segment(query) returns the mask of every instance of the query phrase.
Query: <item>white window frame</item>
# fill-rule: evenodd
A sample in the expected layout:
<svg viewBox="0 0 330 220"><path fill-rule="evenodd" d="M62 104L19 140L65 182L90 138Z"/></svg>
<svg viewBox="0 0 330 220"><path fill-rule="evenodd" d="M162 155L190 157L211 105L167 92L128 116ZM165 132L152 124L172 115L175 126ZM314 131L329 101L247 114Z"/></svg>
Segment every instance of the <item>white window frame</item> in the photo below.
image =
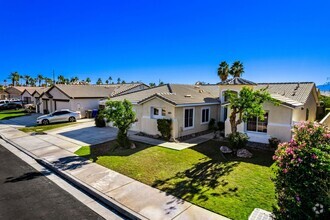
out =
<svg viewBox="0 0 330 220"><path fill-rule="evenodd" d="M256 131L252 131L247 129L248 123L247 121L245 124L245 130L248 134L249 133L264 134L267 135L269 130L268 128L269 122L269 111L266 111L265 114L268 113L267 129L267 132L261 132L256 130ZM256 128L258 128L259 117L257 117L256 124L257 127Z"/></svg>
<svg viewBox="0 0 330 220"><path fill-rule="evenodd" d="M183 130L187 130L194 129L195 122L194 124L195 118L195 107L186 107L188 108L183 108ZM188 110L191 109L193 110L193 113L192 120L193 118L192 122L192 126L188 127L185 127L185 111Z"/></svg>
<svg viewBox="0 0 330 220"><path fill-rule="evenodd" d="M201 124L203 125L204 124L208 124L210 121L211 112L210 107L204 107L202 108L201 109ZM208 121L203 122L203 110L208 110Z"/></svg>
<svg viewBox="0 0 330 220"><path fill-rule="evenodd" d="M151 118L154 119L161 119L166 117L166 109L161 107L150 107L151 113ZM158 115L154 115L154 109L158 109L159 113ZM165 110L165 116L162 115L162 111Z"/></svg>

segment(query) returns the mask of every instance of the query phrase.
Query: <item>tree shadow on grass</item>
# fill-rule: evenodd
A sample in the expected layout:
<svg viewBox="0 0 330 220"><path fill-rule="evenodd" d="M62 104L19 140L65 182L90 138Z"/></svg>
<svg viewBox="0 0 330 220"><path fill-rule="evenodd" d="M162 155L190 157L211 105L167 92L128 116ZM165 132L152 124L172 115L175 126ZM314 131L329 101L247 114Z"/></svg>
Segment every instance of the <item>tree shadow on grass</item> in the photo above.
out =
<svg viewBox="0 0 330 220"><path fill-rule="evenodd" d="M49 175L51 172L44 170L46 171L36 172L28 172L23 174L23 175L16 177L9 177L5 179L7 180L3 183L14 183L24 181L32 180L39 177Z"/></svg>
<svg viewBox="0 0 330 220"><path fill-rule="evenodd" d="M220 178L229 174L240 162L221 162L214 160L209 160L208 158L204 158L199 162L194 165L189 169L182 172L178 172L175 176L164 180L156 180L152 186L162 190L169 194L188 201L195 199L202 201L207 201L209 195L214 196L222 196L217 193L210 193L209 191L214 189L218 187L225 187L228 183L225 179L220 180ZM233 188L228 188L224 195L229 195L236 196L237 187ZM184 202L179 199L175 202Z"/></svg>

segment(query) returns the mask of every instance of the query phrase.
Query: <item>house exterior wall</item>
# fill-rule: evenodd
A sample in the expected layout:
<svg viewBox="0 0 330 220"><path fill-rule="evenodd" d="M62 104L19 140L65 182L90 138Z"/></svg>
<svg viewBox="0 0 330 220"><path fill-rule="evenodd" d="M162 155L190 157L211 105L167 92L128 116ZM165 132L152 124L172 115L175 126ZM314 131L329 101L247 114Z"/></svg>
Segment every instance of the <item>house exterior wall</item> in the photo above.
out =
<svg viewBox="0 0 330 220"><path fill-rule="evenodd" d="M219 113L220 105L202 105L204 106L183 107L179 107L175 108L175 119L177 120L174 120L173 127L174 137L179 137L188 135L208 130L208 123L202 123L202 109L205 108L209 108L210 110L210 119L213 118L217 121L219 121ZM193 108L194 109L193 118L193 128L184 128L184 110L189 108Z"/></svg>
<svg viewBox="0 0 330 220"><path fill-rule="evenodd" d="M293 122L306 121L306 114L307 108L309 111L309 116L307 121L312 121L312 122L316 120L317 108L317 104L314 96L312 92L311 92L308 97L306 102L303 108L298 108L293 110L293 119L292 117Z"/></svg>
<svg viewBox="0 0 330 220"><path fill-rule="evenodd" d="M53 87L48 93L52 96L53 96L54 99L62 99L67 100L70 98L67 96L56 87Z"/></svg>
<svg viewBox="0 0 330 220"><path fill-rule="evenodd" d="M88 110L98 109L99 107L99 101L102 99L96 98L94 99L71 99L70 102L70 110L74 111L78 111L81 113L81 117L85 117L86 116L85 111Z"/></svg>
<svg viewBox="0 0 330 220"><path fill-rule="evenodd" d="M23 103L26 104L35 104L35 99L32 95L31 96L29 92L26 91L25 90L21 96L22 101L25 102L26 98L30 99L30 102L28 103Z"/></svg>
<svg viewBox="0 0 330 220"><path fill-rule="evenodd" d="M238 132L246 133L250 137L249 141L256 142L264 143L268 143L268 139L272 137L276 137L282 141L289 141L292 135L291 131L292 117L292 109L282 106L276 106L271 103L267 102L263 104L264 110L268 112L268 120L267 133L247 131L245 122L241 123L238 127ZM225 122L225 135L231 134L231 126L229 120L229 116ZM228 111L228 117L231 112L230 107Z"/></svg>

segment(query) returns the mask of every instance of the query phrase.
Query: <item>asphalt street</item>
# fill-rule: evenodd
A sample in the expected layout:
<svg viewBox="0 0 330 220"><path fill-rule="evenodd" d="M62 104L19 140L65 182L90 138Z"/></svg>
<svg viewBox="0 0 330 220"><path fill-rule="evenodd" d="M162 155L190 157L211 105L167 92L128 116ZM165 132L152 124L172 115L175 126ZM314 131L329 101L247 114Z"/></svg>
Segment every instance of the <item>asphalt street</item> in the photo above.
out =
<svg viewBox="0 0 330 220"><path fill-rule="evenodd" d="M43 175L48 175L48 172L41 173L34 169L19 158L0 145L0 219L67 219L104 219L67 192L62 189Z"/></svg>

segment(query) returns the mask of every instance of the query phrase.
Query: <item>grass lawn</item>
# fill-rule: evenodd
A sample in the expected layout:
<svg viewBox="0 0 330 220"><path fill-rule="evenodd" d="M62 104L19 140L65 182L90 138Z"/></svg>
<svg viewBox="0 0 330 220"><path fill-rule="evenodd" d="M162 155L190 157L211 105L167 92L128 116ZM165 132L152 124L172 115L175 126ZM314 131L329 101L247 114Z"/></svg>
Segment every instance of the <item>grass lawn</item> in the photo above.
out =
<svg viewBox="0 0 330 220"><path fill-rule="evenodd" d="M17 117L24 116L28 114L29 113L26 113L24 109L19 109L21 110L8 110L0 111L0 120L4 120Z"/></svg>
<svg viewBox="0 0 330 220"><path fill-rule="evenodd" d="M72 122L74 123L61 123L45 125L38 125L30 127L19 128L18 130L28 133L33 132L39 131L37 132L42 132L50 130L57 128L63 127L75 124L77 122Z"/></svg>
<svg viewBox="0 0 330 220"><path fill-rule="evenodd" d="M274 186L271 180L272 173L271 169L273 152L251 150L255 157L248 159L240 159L230 156L226 159L221 156L219 149L222 143L210 141L189 149L178 151L155 146L147 146L137 142L137 149L119 149L113 150L114 142L110 142L90 147L83 147L74 153L90 159L99 164L140 181L217 213L233 219L247 219L254 208L260 208L271 211L272 206L275 202L274 193Z"/></svg>

